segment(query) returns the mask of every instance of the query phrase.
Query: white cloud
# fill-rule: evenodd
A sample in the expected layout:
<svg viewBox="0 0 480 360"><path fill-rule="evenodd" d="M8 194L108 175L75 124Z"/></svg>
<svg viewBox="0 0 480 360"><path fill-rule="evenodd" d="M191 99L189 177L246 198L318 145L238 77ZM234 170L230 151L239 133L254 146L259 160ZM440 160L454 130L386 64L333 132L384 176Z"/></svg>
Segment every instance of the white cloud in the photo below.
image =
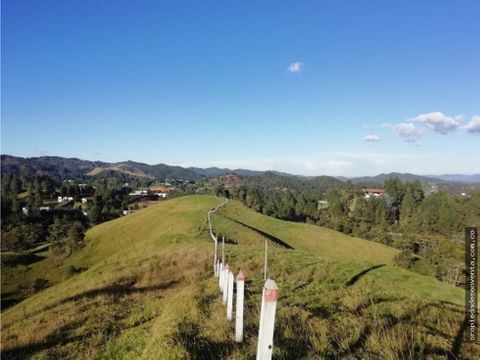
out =
<svg viewBox="0 0 480 360"><path fill-rule="evenodd" d="M441 134L446 134L455 130L461 125L462 120L462 116L448 116L440 112L430 112L432 113L422 114L412 118L408 119L407 122L416 122L424 124L427 128Z"/></svg>
<svg viewBox="0 0 480 360"><path fill-rule="evenodd" d="M287 70L292 73L297 73L302 71L303 64L300 62L293 62L288 66Z"/></svg>
<svg viewBox="0 0 480 360"><path fill-rule="evenodd" d="M419 140L423 133L422 129L417 128L413 123L407 122L404 122L391 125L384 124L384 127L390 127L393 131L396 136L408 142L415 142Z"/></svg>
<svg viewBox="0 0 480 360"><path fill-rule="evenodd" d="M444 135L454 131L460 128L467 129L471 134L476 132L474 121L472 124L472 129L470 129L469 125L462 127L463 115L452 116L448 116L440 112L430 112L432 113L423 114L410 118L403 122L397 123L385 123L380 126L384 128L390 128L396 136L408 142L417 142L426 132L431 131Z"/></svg>
<svg viewBox="0 0 480 360"><path fill-rule="evenodd" d="M364 129L368 128L368 124L364 124L363 126L363 130Z"/></svg>
<svg viewBox="0 0 480 360"><path fill-rule="evenodd" d="M473 116L468 124L463 127L465 129L466 129L469 134L473 134L480 135L480 115L475 115L477 116Z"/></svg>
<svg viewBox="0 0 480 360"><path fill-rule="evenodd" d="M364 139L365 141L370 142L379 142L381 140L379 136L374 134L369 134L364 137Z"/></svg>

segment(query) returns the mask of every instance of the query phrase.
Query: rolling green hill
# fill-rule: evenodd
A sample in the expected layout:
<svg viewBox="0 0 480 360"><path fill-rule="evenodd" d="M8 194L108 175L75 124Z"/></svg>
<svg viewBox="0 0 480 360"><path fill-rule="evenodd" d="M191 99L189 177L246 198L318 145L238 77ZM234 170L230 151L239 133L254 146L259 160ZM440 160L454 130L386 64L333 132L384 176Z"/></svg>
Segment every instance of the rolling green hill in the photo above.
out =
<svg viewBox="0 0 480 360"><path fill-rule="evenodd" d="M335 259L339 259L363 261L375 261L389 264L393 264L393 257L400 252L391 247L358 238L348 236L336 231L314 225L285 221L262 215L244 206L239 201L232 201L218 213L223 216L214 218L216 227L220 232L224 232L230 237L244 237L245 226L239 228L231 223L241 223L267 233L284 241L296 249Z"/></svg>
<svg viewBox="0 0 480 360"><path fill-rule="evenodd" d="M213 246L208 234L207 211L223 201L218 198L207 196L189 196L165 201L131 215L96 226L88 232L86 246L61 264L49 262L48 251L37 253L47 258L29 265L30 277L48 278L54 285L2 312L2 358L72 358L211 359L215 358L250 359L255 355L263 265L263 239L268 236L273 244L269 249L269 275L275 278L280 288L274 344L274 356L279 359L324 358L367 358L371 359L426 358L444 358L450 354L471 359L480 349L478 345L462 343L460 330L463 322L463 291L431 278L418 275L390 265L397 250L314 226L280 221L250 211L237 202L231 202L213 218L214 227L228 238L225 252L230 266L236 273L241 267L246 275L245 341L241 344L233 343L233 325L225 319L225 311L212 270Z"/></svg>

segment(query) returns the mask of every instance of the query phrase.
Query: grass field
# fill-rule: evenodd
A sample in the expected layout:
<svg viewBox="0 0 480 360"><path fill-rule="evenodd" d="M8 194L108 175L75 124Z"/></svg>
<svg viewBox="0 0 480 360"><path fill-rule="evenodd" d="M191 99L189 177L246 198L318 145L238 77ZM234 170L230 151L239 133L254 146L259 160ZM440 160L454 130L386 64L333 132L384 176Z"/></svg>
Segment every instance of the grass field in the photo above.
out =
<svg viewBox="0 0 480 360"><path fill-rule="evenodd" d="M94 227L87 234L86 246L59 266L49 262L49 256L28 266L32 277L48 277L53 285L2 312L2 359L36 358L195 359L227 358L232 359L251 359L255 355L260 296L263 272L263 234L268 234L292 246L295 250L272 244L269 249L269 273L277 282L280 288L274 344L274 356L279 359L326 358L400 359L445 358L450 355L472 360L480 351L480 346L461 342L460 330L463 322L463 291L431 278L418 275L391 265L396 250L311 225L285 222L260 215L233 201L213 217L214 227L231 240L226 246L226 255L232 270L243 269L246 275L245 341L241 344L233 342L233 325L225 319L225 309L221 301L216 280L212 273L213 245L208 234L207 211L223 201L218 198L203 196L190 196L164 201L130 215ZM73 275L66 271L72 267L83 270Z"/></svg>
<svg viewBox="0 0 480 360"><path fill-rule="evenodd" d="M239 201L230 201L226 207L221 208L219 215L214 217L216 227L220 232L224 232L231 236L238 237L244 236L245 226L239 226L238 222L258 229L282 240L296 249L305 251L331 258L338 259L366 261L375 261L389 264L393 264L393 258L399 251L393 248L377 243L353 237L346 236L342 233L314 225L298 223L280 220L275 218L264 216L244 206ZM233 225L237 221L237 226Z"/></svg>

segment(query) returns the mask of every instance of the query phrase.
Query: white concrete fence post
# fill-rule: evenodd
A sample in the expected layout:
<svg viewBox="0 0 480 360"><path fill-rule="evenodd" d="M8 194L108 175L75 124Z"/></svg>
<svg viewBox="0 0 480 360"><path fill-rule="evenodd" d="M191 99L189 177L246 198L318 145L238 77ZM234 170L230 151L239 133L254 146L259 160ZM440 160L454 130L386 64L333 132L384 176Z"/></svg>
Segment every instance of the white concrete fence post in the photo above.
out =
<svg viewBox="0 0 480 360"><path fill-rule="evenodd" d="M227 303L228 282L229 278L228 273L229 275L229 268L228 264L226 264L223 271L223 282L222 286L223 290L223 304L226 305Z"/></svg>
<svg viewBox="0 0 480 360"><path fill-rule="evenodd" d="M222 236L222 263L226 264L225 263L225 238L226 237Z"/></svg>
<svg viewBox="0 0 480 360"><path fill-rule="evenodd" d="M218 277L219 277L220 271L220 260L217 259L217 261L215 267L215 276Z"/></svg>
<svg viewBox="0 0 480 360"><path fill-rule="evenodd" d="M273 279L268 279L265 283L262 293L262 297L259 332L257 348L257 353L256 360L271 360L273 349L273 339L277 299L278 293L278 287Z"/></svg>
<svg viewBox="0 0 480 360"><path fill-rule="evenodd" d="M217 252L218 244L217 237L215 237L212 233L212 235L214 242L214 272L215 276L218 276L217 267Z"/></svg>
<svg viewBox="0 0 480 360"><path fill-rule="evenodd" d="M235 331L235 342L243 342L243 323L244 301L244 286L245 278L243 272L240 270L239 274L236 277L236 311L235 316L236 314Z"/></svg>
<svg viewBox="0 0 480 360"><path fill-rule="evenodd" d="M215 261L213 266L214 268L214 276L217 277L217 276L218 272L217 274L218 266L217 261Z"/></svg>
<svg viewBox="0 0 480 360"><path fill-rule="evenodd" d="M224 266L222 262L220 262L219 269L219 287L221 292L223 293L223 282Z"/></svg>
<svg viewBox="0 0 480 360"><path fill-rule="evenodd" d="M233 274L230 270L228 273L227 299L227 320L231 321L232 320L233 300L234 280L234 276Z"/></svg>

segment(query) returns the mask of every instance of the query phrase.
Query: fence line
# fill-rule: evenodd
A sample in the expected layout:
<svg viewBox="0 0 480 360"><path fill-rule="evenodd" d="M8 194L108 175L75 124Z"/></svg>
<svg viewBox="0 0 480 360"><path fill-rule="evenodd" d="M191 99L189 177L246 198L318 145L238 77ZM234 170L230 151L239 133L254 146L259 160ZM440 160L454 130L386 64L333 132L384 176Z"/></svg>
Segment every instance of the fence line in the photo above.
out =
<svg viewBox="0 0 480 360"><path fill-rule="evenodd" d="M217 206L213 209L210 209L207 214L210 236L214 242L214 260L213 262L214 270L217 263L217 256L218 238L214 235L213 230L213 228L211 220L211 214L214 213L220 208L227 204L228 200L229 199L225 199L225 201ZM224 258L222 258L222 262L224 263Z"/></svg>
<svg viewBox="0 0 480 360"><path fill-rule="evenodd" d="M226 317L230 322L233 318L233 297L236 295L235 322L235 342L243 342L244 306L244 295L245 277L241 269L235 279L230 267L225 262L225 237L222 235L222 252L221 261L218 257L218 237L214 233L211 218L211 214L215 213L219 208L227 204L228 198L223 203L208 211L208 219L210 236L214 242L214 257L213 261L214 275L219 278L219 288L222 295L222 301L226 308ZM262 295L256 360L271 360L273 351L273 339L278 289L277 285L273 279L267 278L267 269L268 239L265 239L264 252L264 279L265 283L262 289ZM234 281L236 284L236 294L234 292Z"/></svg>

